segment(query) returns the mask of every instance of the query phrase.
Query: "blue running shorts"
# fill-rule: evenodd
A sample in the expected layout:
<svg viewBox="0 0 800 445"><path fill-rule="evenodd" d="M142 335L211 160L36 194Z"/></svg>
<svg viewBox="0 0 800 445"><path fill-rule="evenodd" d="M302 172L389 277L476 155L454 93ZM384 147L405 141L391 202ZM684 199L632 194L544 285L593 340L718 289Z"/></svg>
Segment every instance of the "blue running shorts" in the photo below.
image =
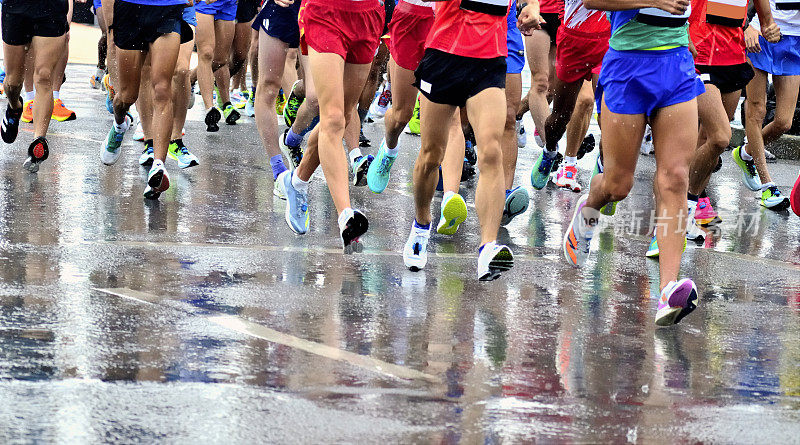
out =
<svg viewBox="0 0 800 445"><path fill-rule="evenodd" d="M780 41L776 43L769 43L761 36L759 36L759 43L761 47L761 52L747 54L754 68L775 75L783 76L800 75L800 36L783 35Z"/></svg>
<svg viewBox="0 0 800 445"><path fill-rule="evenodd" d="M298 16L301 2L297 1L289 7L283 7L276 5L273 1L268 1L253 21L252 28L258 31L262 30L268 35L285 43L291 48L299 48L300 33L298 21Z"/></svg>
<svg viewBox="0 0 800 445"><path fill-rule="evenodd" d="M521 32L517 27L517 19L515 14L511 13L507 15L508 21L507 39L508 51L508 55L506 59L507 67L507 74L518 74L522 72L525 65L525 52L523 38Z"/></svg>
<svg viewBox="0 0 800 445"><path fill-rule="evenodd" d="M611 112L619 114L643 114L650 116L658 109L692 100L705 92L704 84L695 70L694 59L686 46L672 49L653 51L617 51L610 48L604 57L596 93L598 110L601 110L601 100L605 100L606 105Z"/></svg>
<svg viewBox="0 0 800 445"><path fill-rule="evenodd" d="M196 13L199 13L214 16L214 20L235 21L237 10L237 0L219 0L211 4L207 4L202 0L195 2Z"/></svg>
<svg viewBox="0 0 800 445"><path fill-rule="evenodd" d="M182 20L186 23L190 25L195 27L197 26L196 11L194 6L187 6L183 12Z"/></svg>

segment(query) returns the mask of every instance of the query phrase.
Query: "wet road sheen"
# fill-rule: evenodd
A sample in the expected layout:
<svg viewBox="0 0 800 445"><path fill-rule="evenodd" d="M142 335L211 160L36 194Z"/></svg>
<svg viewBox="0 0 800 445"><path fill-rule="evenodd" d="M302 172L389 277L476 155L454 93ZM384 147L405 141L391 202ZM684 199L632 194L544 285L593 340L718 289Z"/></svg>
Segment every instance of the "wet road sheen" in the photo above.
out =
<svg viewBox="0 0 800 445"><path fill-rule="evenodd" d="M100 92L85 93L89 69L70 66L63 95L80 119L52 125L51 156L36 176L20 168L32 132L24 124L18 141L0 153L0 442L353 443L677 442L798 443L800 432L800 218L761 209L753 193L745 189L729 154L708 189L724 221L702 246L688 246L682 272L696 281L702 298L698 310L676 327L656 330L657 263L643 257L649 240L647 226L628 222L652 210L653 157L641 157L633 195L620 206L620 215L599 235L594 255L584 270L570 269L560 256L559 241L578 195L550 188L532 192L531 209L499 234L517 253L516 267L493 284L474 280L478 236L474 207L456 237L433 236L428 269L417 274L404 269L400 254L412 216L410 173L419 139L404 134L389 189L381 196L353 188L353 203L366 211L371 223L364 254L344 258L339 252L333 206L320 174L311 187L311 232L302 238L290 232L283 219L283 202L273 197L270 170L251 118L207 136L199 107L191 111L185 140L202 164L184 172L168 161L173 187L156 203L145 203L141 197L146 172L135 162L142 147L126 138L122 159L110 168L99 163L99 148L112 119L102 108ZM770 164L774 179L786 194L797 175L798 164ZM517 179L525 185L538 149L532 141L521 153ZM579 177L586 187L594 154L580 161ZM366 126L366 133L377 147L380 123ZM463 183L462 192L472 206L475 181Z"/></svg>

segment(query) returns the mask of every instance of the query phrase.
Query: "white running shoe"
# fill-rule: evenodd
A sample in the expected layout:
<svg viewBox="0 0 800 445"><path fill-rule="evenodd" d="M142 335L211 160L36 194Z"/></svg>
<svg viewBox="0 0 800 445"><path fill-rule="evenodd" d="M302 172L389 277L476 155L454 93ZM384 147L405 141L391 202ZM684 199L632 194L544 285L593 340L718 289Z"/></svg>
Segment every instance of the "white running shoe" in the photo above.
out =
<svg viewBox="0 0 800 445"><path fill-rule="evenodd" d="M545 148L545 142L538 130L539 129L535 129L534 136L535 141L537 145L541 148Z"/></svg>
<svg viewBox="0 0 800 445"><path fill-rule="evenodd" d="M513 267L513 253L507 246L498 244L494 241L485 244L482 248L478 258L477 275L480 281L491 281L500 277L501 272L507 271Z"/></svg>
<svg viewBox="0 0 800 445"><path fill-rule="evenodd" d="M415 221L412 225L411 230L403 251L403 260L406 267L412 271L420 271L426 266L427 260L427 247L430 236L430 226L426 229L418 227Z"/></svg>
<svg viewBox="0 0 800 445"><path fill-rule="evenodd" d="M652 131L651 126L647 125L643 140L641 144L640 150L642 155L650 155L654 153L654 147L652 137Z"/></svg>
<svg viewBox="0 0 800 445"><path fill-rule="evenodd" d="M144 135L142 127L140 122L137 122L133 135L133 140L137 142L143 142L144 140Z"/></svg>
<svg viewBox="0 0 800 445"><path fill-rule="evenodd" d="M517 135L518 148L522 148L526 147L527 143L527 136L524 125L522 119L520 119L515 122L516 133Z"/></svg>

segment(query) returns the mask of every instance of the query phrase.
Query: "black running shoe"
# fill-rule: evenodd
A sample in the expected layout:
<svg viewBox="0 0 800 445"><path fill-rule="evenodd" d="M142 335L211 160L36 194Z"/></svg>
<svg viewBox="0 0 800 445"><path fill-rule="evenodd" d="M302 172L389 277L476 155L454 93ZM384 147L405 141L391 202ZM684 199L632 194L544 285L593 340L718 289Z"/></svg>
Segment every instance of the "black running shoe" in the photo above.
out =
<svg viewBox="0 0 800 445"><path fill-rule="evenodd" d="M47 141L44 137L38 137L29 145L28 152L28 158L23 162L23 167L35 174L39 169L40 163L47 159L49 155L49 147Z"/></svg>
<svg viewBox="0 0 800 445"><path fill-rule="evenodd" d="M205 123L207 126L207 132L216 132L220 130L218 124L221 119L221 113L216 107L212 107L207 113L205 119Z"/></svg>
<svg viewBox="0 0 800 445"><path fill-rule="evenodd" d="M363 248L360 241L360 237L367 232L369 225L366 216L358 210L353 210L353 216L350 217L341 233L343 244L343 249L345 254L359 253L362 252Z"/></svg>
<svg viewBox="0 0 800 445"><path fill-rule="evenodd" d="M7 106L5 115L0 126L0 134L4 142L8 144L12 143L15 141L18 134L18 130L21 116L23 111L23 107L17 110L13 110L10 106Z"/></svg>

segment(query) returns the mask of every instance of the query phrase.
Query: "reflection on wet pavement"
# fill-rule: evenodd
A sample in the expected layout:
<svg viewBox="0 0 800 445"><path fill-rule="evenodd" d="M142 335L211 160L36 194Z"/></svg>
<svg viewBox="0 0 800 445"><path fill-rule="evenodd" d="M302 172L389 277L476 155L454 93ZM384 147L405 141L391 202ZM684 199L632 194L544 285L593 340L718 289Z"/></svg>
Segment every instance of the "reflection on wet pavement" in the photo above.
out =
<svg viewBox="0 0 800 445"><path fill-rule="evenodd" d="M479 283L473 278L478 238L475 211L454 238L433 237L430 267L417 274L404 269L400 253L412 212L410 172L419 140L406 135L388 192L378 197L361 188L353 191L353 200L372 220L364 255L343 257L337 244L332 202L319 177L312 187L311 232L302 238L290 233L283 220L283 202L273 197L268 166L252 121L206 136L198 110L191 110L186 139L203 164L189 171L171 170L173 186L157 204L142 203L143 172L137 164L138 146L128 141L121 161L111 168L100 165L96 154L109 118L101 109L99 92L95 101L75 102L78 121L54 125L53 154L36 177L19 168L25 146L20 141L0 153L0 401L0 442L252 442L311 443L327 442L488 443L511 442L797 442L800 432L800 218L764 210L742 185L729 154L709 190L724 221L702 246L689 246L682 270L696 281L702 295L699 309L676 328L654 328L658 264L643 257L649 240L647 224L635 225L633 215L650 215L653 159L642 157L633 195L620 206L620 216L601 233L587 269L576 271L562 262L559 241L577 194L551 189L532 193L531 209L499 234L518 254L517 266L496 283ZM776 182L787 192L798 169L797 164L771 164ZM77 98L89 69L71 67L66 97ZM537 148L521 149L518 179L528 176ZM581 160L581 180L587 179L593 156ZM377 142L381 124L370 124L365 134ZM462 189L471 202L474 181Z"/></svg>

